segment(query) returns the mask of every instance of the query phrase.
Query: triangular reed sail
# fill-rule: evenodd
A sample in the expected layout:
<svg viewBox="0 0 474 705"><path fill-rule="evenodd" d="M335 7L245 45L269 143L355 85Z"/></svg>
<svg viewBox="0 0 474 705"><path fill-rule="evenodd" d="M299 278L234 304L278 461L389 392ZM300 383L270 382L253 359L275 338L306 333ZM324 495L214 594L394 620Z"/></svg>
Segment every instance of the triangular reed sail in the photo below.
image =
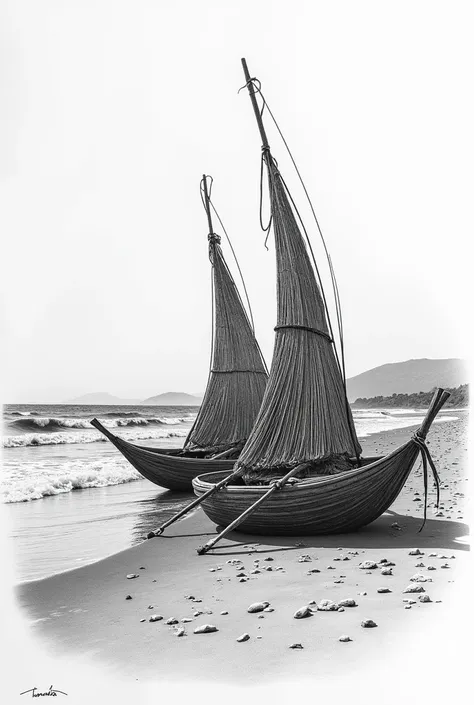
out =
<svg viewBox="0 0 474 705"><path fill-rule="evenodd" d="M260 350L237 288L224 258L220 244L220 237L212 232L212 225L208 211L210 228L209 241L209 254L213 269L214 309L214 325L212 363L205 395L197 417L184 446L184 451L207 449L216 452L234 447L240 451L248 437L261 404L267 381L267 374ZM206 181L203 177L206 210L209 206Z"/></svg>
<svg viewBox="0 0 474 705"><path fill-rule="evenodd" d="M345 394L344 383L329 331L324 303L310 259L279 171L270 151L261 121L261 115L257 107L256 114L263 140L263 157L267 166L272 218L276 246L278 318L273 359L265 395L253 429L236 465L244 471L244 479L248 483L276 470L282 471L307 462L314 464L324 460L334 461L360 455L361 449L356 436L352 417ZM249 91L254 102L254 85L248 77Z"/></svg>

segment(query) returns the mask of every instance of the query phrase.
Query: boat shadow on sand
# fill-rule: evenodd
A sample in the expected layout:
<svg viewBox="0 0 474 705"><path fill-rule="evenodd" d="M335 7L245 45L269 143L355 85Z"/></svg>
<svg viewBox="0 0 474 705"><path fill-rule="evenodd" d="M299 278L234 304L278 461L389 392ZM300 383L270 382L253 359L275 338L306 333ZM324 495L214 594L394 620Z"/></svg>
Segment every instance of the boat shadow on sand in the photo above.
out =
<svg viewBox="0 0 474 705"><path fill-rule="evenodd" d="M236 531L229 533L226 539L232 543L213 548L211 555L222 556L231 556L249 553L249 549L254 553L262 553L290 551L300 551L304 549L325 548L335 548L339 547L361 549L420 548L441 548L447 550L456 550L469 551L469 546L466 539L469 533L469 526L462 522L437 519L427 519L423 530L419 532L422 522L420 517L399 514L389 510L377 520L355 532L348 533L308 536L261 536L240 533ZM175 531L169 538L195 536L198 544L200 538L210 535L206 533L187 534ZM395 523L399 525L400 529L391 527ZM224 527L217 527L219 532Z"/></svg>

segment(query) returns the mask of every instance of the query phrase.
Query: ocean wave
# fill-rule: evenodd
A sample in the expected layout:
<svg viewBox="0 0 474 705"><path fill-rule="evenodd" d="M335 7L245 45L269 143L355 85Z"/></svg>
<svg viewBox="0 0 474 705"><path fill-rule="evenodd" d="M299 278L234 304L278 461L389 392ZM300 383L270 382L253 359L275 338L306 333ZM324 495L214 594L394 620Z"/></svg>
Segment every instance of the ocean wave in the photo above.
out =
<svg viewBox="0 0 474 705"><path fill-rule="evenodd" d="M8 503L26 502L52 496L66 493L76 490L117 485L142 479L141 475L131 466L127 463L122 464L110 459L85 463L81 461L74 461L64 464L61 469L49 467L37 467L35 477L28 473L24 476L13 476L3 484L3 502Z"/></svg>
<svg viewBox="0 0 474 705"><path fill-rule="evenodd" d="M82 433L78 431L70 433L65 432L53 433L25 433L20 435L8 436L3 439L3 448L12 448L26 446L34 446L106 442L109 440L100 433L92 430L89 432ZM133 442L134 441L178 437L187 437L188 430L163 431L151 430L138 430L129 432L120 436L125 440Z"/></svg>
<svg viewBox="0 0 474 705"><path fill-rule="evenodd" d="M26 431L39 431L56 432L65 429L87 429L91 428L90 419L82 418L60 417L56 418L46 417L29 418L29 417L12 420L8 425L14 429ZM111 428L134 426L163 425L177 425L190 420L184 417L174 418L162 417L146 418L138 416L123 418L122 414L120 417L116 418L99 419L104 426Z"/></svg>

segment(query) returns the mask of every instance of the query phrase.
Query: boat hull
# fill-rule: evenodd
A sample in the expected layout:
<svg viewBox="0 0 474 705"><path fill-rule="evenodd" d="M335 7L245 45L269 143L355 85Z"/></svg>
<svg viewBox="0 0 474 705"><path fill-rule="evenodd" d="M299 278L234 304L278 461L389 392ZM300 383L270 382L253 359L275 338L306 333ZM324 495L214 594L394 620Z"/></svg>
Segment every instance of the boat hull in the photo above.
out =
<svg viewBox="0 0 474 705"><path fill-rule="evenodd" d="M412 443L408 443L384 458L366 459L362 467L342 474L301 481L292 485L287 485L275 492L239 525L238 532L267 535L309 535L351 532L371 523L388 509L397 497L413 467L418 454L418 448ZM235 486L226 486L203 501L201 505L209 518L220 527L226 527L268 491L268 486ZM225 476L222 471L197 476L193 481L194 492L199 497Z"/></svg>
<svg viewBox="0 0 474 705"><path fill-rule="evenodd" d="M235 460L218 460L183 457L179 455L180 449L163 449L149 448L132 444L113 434L95 419L91 423L107 437L138 472L148 480L161 487L176 491L192 492L192 481L197 475L214 471L229 472L235 464Z"/></svg>

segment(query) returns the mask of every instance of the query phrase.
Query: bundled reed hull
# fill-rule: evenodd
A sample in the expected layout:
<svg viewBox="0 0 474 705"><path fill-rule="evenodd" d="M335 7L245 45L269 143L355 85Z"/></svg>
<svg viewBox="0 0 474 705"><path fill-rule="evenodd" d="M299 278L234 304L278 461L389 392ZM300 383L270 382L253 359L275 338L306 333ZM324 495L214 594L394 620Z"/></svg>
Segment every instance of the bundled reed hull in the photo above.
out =
<svg viewBox="0 0 474 705"><path fill-rule="evenodd" d="M192 481L197 475L214 471L231 471L235 461L231 460L220 460L193 458L184 457L177 455L182 449L157 449L134 445L114 435L95 419L91 423L108 438L137 471L147 479L155 484L168 489L178 491L192 491Z"/></svg>
<svg viewBox="0 0 474 705"><path fill-rule="evenodd" d="M304 535L344 533L356 530L372 522L387 510L396 499L411 472L419 451L414 443L410 442L387 457L366 459L363 466L354 470L336 475L301 481L293 485L286 485L277 491L239 526L239 532L268 535ZM226 487L203 501L202 506L208 517L219 526L226 527L260 498L268 490L268 486L253 486L238 485ZM199 497L225 476L221 471L199 476L193 480L194 493Z"/></svg>

